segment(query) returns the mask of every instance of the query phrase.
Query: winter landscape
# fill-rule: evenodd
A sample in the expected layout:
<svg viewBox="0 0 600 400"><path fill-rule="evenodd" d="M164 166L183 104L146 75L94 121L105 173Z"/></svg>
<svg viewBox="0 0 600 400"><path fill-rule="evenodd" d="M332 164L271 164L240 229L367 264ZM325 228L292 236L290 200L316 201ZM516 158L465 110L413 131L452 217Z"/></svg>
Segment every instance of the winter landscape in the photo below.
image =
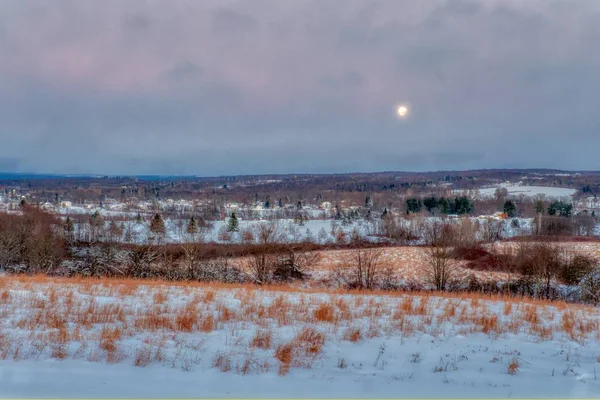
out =
<svg viewBox="0 0 600 400"><path fill-rule="evenodd" d="M0 398L600 398L600 211L599 132L600 0L150 0L1 0L0 11Z"/></svg>

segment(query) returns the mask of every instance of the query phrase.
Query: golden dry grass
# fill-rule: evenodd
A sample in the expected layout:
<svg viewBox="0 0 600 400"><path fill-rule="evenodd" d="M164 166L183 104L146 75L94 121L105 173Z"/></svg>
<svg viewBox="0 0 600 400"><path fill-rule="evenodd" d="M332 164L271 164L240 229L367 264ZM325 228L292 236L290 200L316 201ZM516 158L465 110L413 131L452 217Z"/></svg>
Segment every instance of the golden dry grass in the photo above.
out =
<svg viewBox="0 0 600 400"><path fill-rule="evenodd" d="M269 370L269 358L277 360L279 374L287 374L292 367L309 367L320 354L326 341L338 338L354 343L384 335L409 336L419 332L435 335L441 333L440 323L448 323L455 333L481 333L493 335L525 333L546 341L561 334L575 341L600 339L600 311L595 308L556 302L470 293L407 293L335 291L314 288L296 289L285 286L259 287L251 285L208 284L108 279L59 279L37 276L0 277L1 296L0 315L6 316L0 321L0 359L40 358L43 353L55 359L84 358L90 361L114 363L129 359L134 365L142 367L157 362L168 363L169 349L177 348L185 369L187 349L182 340L190 334L199 339L216 331L225 332L229 345L248 352L244 359L234 364L228 353L218 353L213 359L214 368L224 371L234 370L241 374ZM280 340L275 332L286 327L295 329L294 336ZM141 345L129 350L126 343L134 337ZM252 333L246 339L238 332L249 329ZM264 359L257 359L253 351L266 354Z"/></svg>

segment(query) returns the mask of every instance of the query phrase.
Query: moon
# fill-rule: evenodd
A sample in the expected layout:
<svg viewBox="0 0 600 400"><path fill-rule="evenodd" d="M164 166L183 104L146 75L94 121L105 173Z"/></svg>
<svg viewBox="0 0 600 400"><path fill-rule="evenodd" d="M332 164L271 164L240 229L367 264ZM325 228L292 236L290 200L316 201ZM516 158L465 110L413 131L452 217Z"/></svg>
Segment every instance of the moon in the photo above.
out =
<svg viewBox="0 0 600 400"><path fill-rule="evenodd" d="M404 118L408 115L409 110L407 106L405 105L399 105L396 110L399 117Z"/></svg>

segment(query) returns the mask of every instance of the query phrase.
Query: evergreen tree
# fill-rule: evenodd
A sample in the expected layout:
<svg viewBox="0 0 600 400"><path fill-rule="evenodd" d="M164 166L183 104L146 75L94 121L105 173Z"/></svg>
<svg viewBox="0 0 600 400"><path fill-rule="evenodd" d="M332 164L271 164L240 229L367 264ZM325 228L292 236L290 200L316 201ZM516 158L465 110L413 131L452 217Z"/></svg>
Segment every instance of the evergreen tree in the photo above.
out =
<svg viewBox="0 0 600 400"><path fill-rule="evenodd" d="M556 201L552 203L551 203L548 208L548 214L553 216L558 214L559 215L563 217L571 217L572 215L573 206L572 204L560 201Z"/></svg>
<svg viewBox="0 0 600 400"><path fill-rule="evenodd" d="M186 232L191 235L195 235L198 231L198 225L194 216L191 216L186 229Z"/></svg>
<svg viewBox="0 0 600 400"><path fill-rule="evenodd" d="M426 198L423 201L423 205L424 205L427 211L431 213L432 211L438 207L438 201L434 196Z"/></svg>
<svg viewBox="0 0 600 400"><path fill-rule="evenodd" d="M514 218L516 215L516 206L513 201L509 200L507 200L504 204L503 208L503 212L510 218Z"/></svg>
<svg viewBox="0 0 600 400"><path fill-rule="evenodd" d="M298 201L297 204L297 210L302 210L303 208L302 201Z"/></svg>
<svg viewBox="0 0 600 400"><path fill-rule="evenodd" d="M150 225L150 231L153 233L158 235L161 234L161 235L166 233L166 230L164 221L162 217L159 213L156 213L153 218Z"/></svg>
<svg viewBox="0 0 600 400"><path fill-rule="evenodd" d="M473 205L471 201L468 197L464 196L455 198L453 202L451 202L450 207L450 213L453 213L461 215L464 214L470 214L473 210Z"/></svg>
<svg viewBox="0 0 600 400"><path fill-rule="evenodd" d="M412 198L410 198L406 200L407 208L407 214L420 212L422 208L422 204L420 200L421 199Z"/></svg>
<svg viewBox="0 0 600 400"><path fill-rule="evenodd" d="M278 206L279 208L283 208L283 202L281 198L278 200Z"/></svg>
<svg viewBox="0 0 600 400"><path fill-rule="evenodd" d="M227 230L229 232L237 232L239 229L239 221L234 211L228 221Z"/></svg>
<svg viewBox="0 0 600 400"><path fill-rule="evenodd" d="M445 214L449 214L450 212L450 205L448 199L444 198L446 197L441 197L438 201L438 206L440 210L441 213Z"/></svg>
<svg viewBox="0 0 600 400"><path fill-rule="evenodd" d="M337 220L339 220L343 218L343 215L339 207L339 206L336 205L336 213L334 218Z"/></svg>
<svg viewBox="0 0 600 400"><path fill-rule="evenodd" d="M365 201L365 207L370 209L371 208L373 207L373 203L372 196L368 195L367 194Z"/></svg>
<svg viewBox="0 0 600 400"><path fill-rule="evenodd" d="M381 219L383 219L387 218L390 214L387 209L388 208L384 208L384 210L381 215Z"/></svg>
<svg viewBox="0 0 600 400"><path fill-rule="evenodd" d="M136 223L139 224L143 223L143 219L140 213L138 211L136 218Z"/></svg>
<svg viewBox="0 0 600 400"><path fill-rule="evenodd" d="M71 218L68 215L67 217L64 224L65 237L66 236L70 241L72 238L72 237L74 230L74 225Z"/></svg>

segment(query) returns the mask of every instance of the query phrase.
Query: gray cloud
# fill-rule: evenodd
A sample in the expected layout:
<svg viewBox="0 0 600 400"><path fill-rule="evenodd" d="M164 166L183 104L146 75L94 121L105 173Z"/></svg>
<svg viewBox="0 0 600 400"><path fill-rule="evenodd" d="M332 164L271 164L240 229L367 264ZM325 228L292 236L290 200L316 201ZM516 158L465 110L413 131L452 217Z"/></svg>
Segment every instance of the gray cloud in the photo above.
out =
<svg viewBox="0 0 600 400"><path fill-rule="evenodd" d="M166 71L166 76L167 78L177 82L183 82L191 80L201 76L202 72L202 68L193 62L187 60L178 62L171 68Z"/></svg>
<svg viewBox="0 0 600 400"><path fill-rule="evenodd" d="M146 17L142 15L132 15L124 18L123 23L124 28L128 30L133 30L135 31L140 30L144 30L148 29L150 25L150 21Z"/></svg>
<svg viewBox="0 0 600 400"><path fill-rule="evenodd" d="M58 0L51 7L29 0L0 2L0 161L0 168L9 171L128 174L177 173L201 174L319 172L444 169L516 166L594 169L600 144L597 94L600 90L600 54L594 50L600 37L600 1L532 0L457 1L336 0L280 2L275 0L186 2L177 0L152 2L108 0L102 3ZM395 105L406 101L412 108L408 120L396 119Z"/></svg>
<svg viewBox="0 0 600 400"><path fill-rule="evenodd" d="M218 32L227 34L236 32L243 33L253 30L257 25L255 20L251 17L242 13L230 9L220 8L213 12L212 21L212 27Z"/></svg>

